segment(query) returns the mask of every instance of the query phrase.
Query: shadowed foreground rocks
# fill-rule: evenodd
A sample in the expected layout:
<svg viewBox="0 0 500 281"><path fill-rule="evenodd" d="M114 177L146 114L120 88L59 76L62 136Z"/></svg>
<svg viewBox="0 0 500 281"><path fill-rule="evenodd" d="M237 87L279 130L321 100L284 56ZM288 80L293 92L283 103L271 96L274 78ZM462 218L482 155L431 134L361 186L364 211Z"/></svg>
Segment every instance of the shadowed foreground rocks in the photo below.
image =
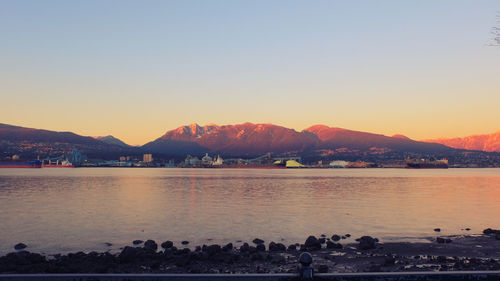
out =
<svg viewBox="0 0 500 281"><path fill-rule="evenodd" d="M483 235L471 236L453 236L453 243L440 243L437 238L452 239L448 237L429 238L429 242L413 243L381 243L375 238L366 235L357 239L357 243L342 244L310 235L303 244L293 244L286 246L281 243L271 242L267 245L260 239L253 241L255 246L245 243L236 248L231 242L222 246L217 244L197 246L193 250L188 248L177 248L172 241L163 242L159 251L156 241L148 240L141 246L126 246L118 254L92 252L88 253L80 252L48 257L22 250L0 257L0 273L296 273L298 269L298 257L304 251L310 252L314 259L313 266L316 272L370 272L476 270L500 270L500 239L497 239L500 231L486 229ZM336 236L333 240L340 241Z"/></svg>

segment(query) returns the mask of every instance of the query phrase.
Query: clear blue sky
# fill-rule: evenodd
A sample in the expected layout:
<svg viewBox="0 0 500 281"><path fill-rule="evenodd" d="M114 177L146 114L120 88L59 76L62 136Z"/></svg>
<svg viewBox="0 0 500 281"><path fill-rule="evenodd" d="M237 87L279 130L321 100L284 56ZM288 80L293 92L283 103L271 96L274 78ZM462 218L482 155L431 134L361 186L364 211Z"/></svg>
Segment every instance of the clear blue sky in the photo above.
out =
<svg viewBox="0 0 500 281"><path fill-rule="evenodd" d="M1 98L0 123L57 130L67 130L86 135L114 135L131 144L141 144L160 136L167 130L189 123L233 124L248 121L256 123L273 123L301 130L313 124L322 124L390 135L400 133L416 139L459 136L497 131L500 125L500 47L485 46L493 40L489 30L496 24L496 12L500 10L500 1L195 1L13 1L0 1L0 92Z"/></svg>

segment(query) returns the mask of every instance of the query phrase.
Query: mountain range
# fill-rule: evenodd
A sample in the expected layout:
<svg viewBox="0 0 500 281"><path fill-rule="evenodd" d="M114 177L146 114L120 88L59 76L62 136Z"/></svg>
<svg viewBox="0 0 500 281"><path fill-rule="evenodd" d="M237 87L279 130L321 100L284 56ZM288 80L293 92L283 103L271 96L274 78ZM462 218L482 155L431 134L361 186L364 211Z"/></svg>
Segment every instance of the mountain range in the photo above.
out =
<svg viewBox="0 0 500 281"><path fill-rule="evenodd" d="M174 143L180 149L179 144L183 144L186 148L195 149L200 152L208 152L226 155L251 156L262 154L269 152L276 153L286 153L319 152L326 153L337 150L355 152L367 152L376 153L394 151L401 151L423 153L437 153L449 151L450 148L440 144L420 142L405 138L387 136L319 125L315 125L300 132L284 127L271 124L264 124L242 123L244 124L218 126L213 124L202 126L195 124L184 126L168 131L164 135L152 142L145 144L142 148L148 151L163 153L171 152L171 148Z"/></svg>
<svg viewBox="0 0 500 281"><path fill-rule="evenodd" d="M74 148L87 154L92 157L97 157L101 155L105 155L109 157L113 157L129 150L116 144L110 144L92 137L83 136L70 132L58 132L40 129L27 128L0 123L0 158L17 154L25 158L33 158L39 156L52 156L59 155L70 152Z"/></svg>
<svg viewBox="0 0 500 281"><path fill-rule="evenodd" d="M461 138L442 138L427 140L422 140L425 142L440 143L445 145L451 147L459 149L476 150L491 152L500 152L500 130L496 132L491 134L474 135Z"/></svg>
<svg viewBox="0 0 500 281"><path fill-rule="evenodd" d="M394 159L400 158L404 155L437 155L443 157L458 152L452 146L461 149L476 149L481 150L487 147L491 151L497 151L500 146L499 132L488 137L482 136L475 136L474 140L460 142L455 139L450 140L420 141L413 140L401 135L388 136L320 125L316 125L299 132L292 129L272 124L262 124L245 123L234 125L224 125L220 126L212 124L201 126L197 124L186 125L166 132L157 139L139 147L133 147L112 136L98 137L90 137L82 136L69 132L58 132L28 128L4 124L0 124L0 152L3 157L14 154L29 156L40 155L55 155L70 151L73 147L93 157L111 158L127 154L153 153L172 156L199 155L203 153L216 153L226 157L251 157L267 153L280 154L294 154L315 157L329 157L333 155L351 155L355 156L386 155L394 154ZM461 143L474 144L467 146Z"/></svg>

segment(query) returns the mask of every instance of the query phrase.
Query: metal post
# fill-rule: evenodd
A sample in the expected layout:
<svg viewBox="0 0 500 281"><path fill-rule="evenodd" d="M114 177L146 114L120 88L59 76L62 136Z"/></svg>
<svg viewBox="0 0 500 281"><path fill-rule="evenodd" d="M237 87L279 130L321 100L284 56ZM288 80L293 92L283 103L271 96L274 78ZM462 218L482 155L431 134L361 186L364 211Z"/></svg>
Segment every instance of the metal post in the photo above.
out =
<svg viewBox="0 0 500 281"><path fill-rule="evenodd" d="M299 277L303 279L312 279L313 277L313 269L311 266L313 259L311 254L307 252L302 252L299 257L299 261L301 265L301 267L299 271Z"/></svg>

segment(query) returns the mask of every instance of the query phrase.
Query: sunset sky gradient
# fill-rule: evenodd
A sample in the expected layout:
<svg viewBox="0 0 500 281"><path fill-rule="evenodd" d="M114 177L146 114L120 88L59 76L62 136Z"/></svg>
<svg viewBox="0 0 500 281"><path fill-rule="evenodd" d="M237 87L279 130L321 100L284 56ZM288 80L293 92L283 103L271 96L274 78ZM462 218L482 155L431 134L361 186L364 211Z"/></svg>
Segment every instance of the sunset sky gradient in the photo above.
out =
<svg viewBox="0 0 500 281"><path fill-rule="evenodd" d="M492 41L491 28L497 24L496 14L500 9L500 1L150 1L13 1L0 1L0 123L62 131L94 136L111 134L131 144L144 144L179 126L195 122L200 124L272 123L300 130L318 124L391 135L402 134L414 139L463 136L496 132L500 129L500 47L487 46Z"/></svg>

